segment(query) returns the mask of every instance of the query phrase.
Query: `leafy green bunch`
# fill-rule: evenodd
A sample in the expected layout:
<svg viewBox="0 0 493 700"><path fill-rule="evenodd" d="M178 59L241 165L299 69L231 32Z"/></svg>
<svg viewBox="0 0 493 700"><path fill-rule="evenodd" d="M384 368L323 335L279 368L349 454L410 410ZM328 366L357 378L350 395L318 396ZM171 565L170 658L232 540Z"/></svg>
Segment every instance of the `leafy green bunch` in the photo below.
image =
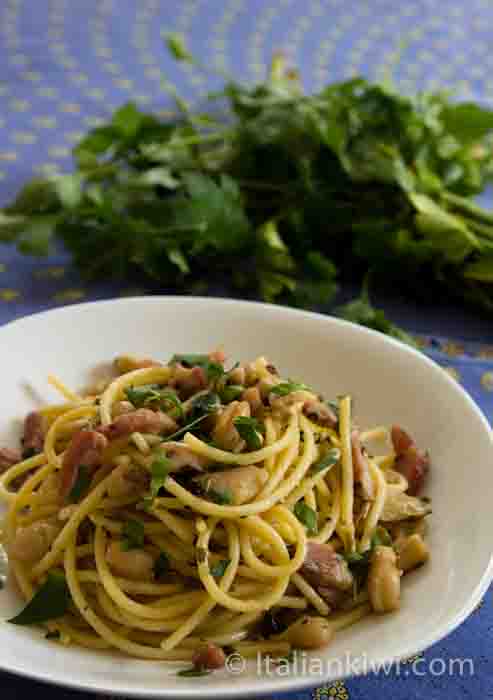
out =
<svg viewBox="0 0 493 700"><path fill-rule="evenodd" d="M493 214L477 206L471 198L482 191L492 171L493 112L473 103L455 103L444 93L423 93L411 98L402 96L389 87L358 78L329 85L317 94L305 95L295 72L286 69L282 56L275 56L269 78L259 86L246 86L227 78L223 90L211 96L209 112L192 111L175 93L176 111L166 118L142 112L131 102L118 109L109 122L90 131L74 149L74 173L29 182L0 216L0 241L16 243L22 253L46 255L54 239L62 240L77 265L88 278L127 277L142 273L163 287L200 292L223 281L244 295L308 307L332 301L338 273L362 279L369 269L377 277L404 280L412 290L429 280L486 309L493 309ZM350 318L396 334L391 324L362 297L358 307L342 310ZM168 47L177 60L197 63L176 36L168 37Z"/></svg>

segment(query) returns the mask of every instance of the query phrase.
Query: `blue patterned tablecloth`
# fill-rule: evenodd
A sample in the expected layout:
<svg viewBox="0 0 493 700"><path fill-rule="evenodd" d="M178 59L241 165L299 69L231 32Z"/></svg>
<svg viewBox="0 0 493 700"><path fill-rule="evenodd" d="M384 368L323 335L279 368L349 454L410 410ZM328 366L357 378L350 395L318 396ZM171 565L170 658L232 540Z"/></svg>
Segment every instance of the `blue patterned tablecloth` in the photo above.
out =
<svg viewBox="0 0 493 700"><path fill-rule="evenodd" d="M70 170L70 150L88 128L98 125L121 103L131 98L144 108L159 110L168 107L166 88L173 83L188 100L199 102L206 92L222 83L220 78L207 78L192 66L173 63L164 50L162 34L171 31L183 32L192 51L211 67L254 82L265 75L272 51L281 49L300 68L307 91L320 88L325 82L361 74L374 78L390 74L404 93L423 88L455 87L459 97L493 101L492 0L407 0L149 0L0 0L0 206L5 203L28 177ZM493 671L488 651L492 640L493 616L490 593L462 627L398 673L354 679L282 697L299 700L376 700L383 696L406 700L411 697L431 700L493 697ZM452 304L423 308L398 300L380 300L392 318L415 331L427 333L424 349L464 385L491 421L493 417L493 328L490 322ZM151 290L133 283L84 285L63 251L41 261L24 258L8 247L0 245L0 324L29 313L78 301L146 293ZM79 693L52 688L0 673L1 698L23 697L34 692L55 700L78 697ZM434 659L472 659L464 673L439 673L444 665Z"/></svg>

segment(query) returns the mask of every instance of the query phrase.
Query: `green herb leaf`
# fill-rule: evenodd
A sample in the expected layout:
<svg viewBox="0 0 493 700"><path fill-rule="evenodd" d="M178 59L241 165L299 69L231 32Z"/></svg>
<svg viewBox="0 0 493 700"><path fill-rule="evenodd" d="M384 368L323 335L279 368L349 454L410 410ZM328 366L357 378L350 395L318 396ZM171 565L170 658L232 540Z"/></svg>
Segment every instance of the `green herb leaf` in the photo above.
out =
<svg viewBox="0 0 493 700"><path fill-rule="evenodd" d="M167 436L165 441L174 441L179 437L192 430L205 420L205 418L219 409L221 405L221 403L218 395L212 392L210 392L196 398L192 403L191 419L188 423L171 435Z"/></svg>
<svg viewBox="0 0 493 700"><path fill-rule="evenodd" d="M201 677L206 676L211 674L210 670L203 669L193 666L185 669L178 671L176 675L182 677L188 678L191 677Z"/></svg>
<svg viewBox="0 0 493 700"><path fill-rule="evenodd" d="M261 448L263 443L261 436L263 432L263 427L261 423L254 418L240 416L234 420L234 425L240 436L246 443L248 450L256 450Z"/></svg>
<svg viewBox="0 0 493 700"><path fill-rule="evenodd" d="M226 571L230 563L231 559L223 559L218 562L210 568L210 572L213 577L218 578L222 578Z"/></svg>
<svg viewBox="0 0 493 700"><path fill-rule="evenodd" d="M89 488L92 479L91 474L91 470L85 465L80 465L79 467L77 479L70 492L68 497L69 503L78 503L86 494Z"/></svg>
<svg viewBox="0 0 493 700"><path fill-rule="evenodd" d="M318 530L317 517L316 512L302 501L298 501L295 505L294 509L294 513L300 522L306 527L307 531L311 534L316 534Z"/></svg>
<svg viewBox="0 0 493 700"><path fill-rule="evenodd" d="M130 519L124 523L122 530L121 548L125 551L141 548L143 547L145 534L144 525L142 522L135 519Z"/></svg>
<svg viewBox="0 0 493 700"><path fill-rule="evenodd" d="M224 369L222 365L218 363L210 361L209 357L207 355L195 354L174 354L169 363L170 364L182 363L186 367L192 367L197 366L203 368L206 373L208 381L215 381L224 375Z"/></svg>
<svg viewBox="0 0 493 700"><path fill-rule="evenodd" d="M392 546L392 539L387 529L381 526L378 526L371 540L371 547L373 548L377 546Z"/></svg>
<svg viewBox="0 0 493 700"><path fill-rule="evenodd" d="M153 570L154 576L156 580L162 579L160 578L169 571L170 567L169 559L165 552L160 552L160 553L155 562Z"/></svg>
<svg viewBox="0 0 493 700"><path fill-rule="evenodd" d="M244 390L244 387L240 385L227 385L221 390L220 395L221 401L226 404L238 399L242 394Z"/></svg>
<svg viewBox="0 0 493 700"><path fill-rule="evenodd" d="M150 497L152 500L157 497L160 489L164 487L169 473L170 461L164 455L158 455L154 460L151 465Z"/></svg>
<svg viewBox="0 0 493 700"><path fill-rule="evenodd" d="M167 33L165 37L166 46L175 60L181 61L192 62L192 56L188 50L186 49L185 42L183 35L176 33Z"/></svg>
<svg viewBox="0 0 493 700"><path fill-rule="evenodd" d="M9 623L20 625L28 625L40 623L60 618L67 612L71 599L70 593L66 581L65 577L60 571L50 571L45 582L37 590L32 598L18 615L8 620Z"/></svg>
<svg viewBox="0 0 493 700"><path fill-rule="evenodd" d="M310 470L311 474L314 475L329 468L336 464L339 460L341 456L340 450L336 448L333 448L328 450L324 456L317 462L313 464Z"/></svg>
<svg viewBox="0 0 493 700"><path fill-rule="evenodd" d="M227 488L220 490L210 488L206 489L204 495L210 500L219 505L231 505L233 502L233 495L231 490Z"/></svg>
<svg viewBox="0 0 493 700"><path fill-rule="evenodd" d="M183 415L183 409L181 401L175 392L168 388L163 388L155 384L143 385L136 387L127 387L124 391L128 400L137 408L154 404L166 411L172 411L174 408L180 417Z"/></svg>
<svg viewBox="0 0 493 700"><path fill-rule="evenodd" d="M271 389L270 393L280 397L285 396L293 392L298 391L311 391L305 384L291 381L287 382L282 382L278 384Z"/></svg>

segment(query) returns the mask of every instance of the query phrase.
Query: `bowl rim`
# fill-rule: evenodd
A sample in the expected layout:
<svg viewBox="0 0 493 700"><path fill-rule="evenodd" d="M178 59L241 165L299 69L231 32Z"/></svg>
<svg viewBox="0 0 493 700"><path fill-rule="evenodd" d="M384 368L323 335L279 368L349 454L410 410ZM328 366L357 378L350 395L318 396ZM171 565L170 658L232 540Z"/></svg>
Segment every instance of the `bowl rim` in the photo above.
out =
<svg viewBox="0 0 493 700"><path fill-rule="evenodd" d="M180 304L191 305L199 303L214 306L240 306L263 309L271 313L278 313L300 319L308 318L348 328L363 338L374 337L398 351L412 356L434 371L438 370L443 373L442 379L459 395L487 433L493 448L493 434L484 413L462 386L440 367L438 363L417 349L398 340L379 332L324 313L298 309L287 306L233 298L178 295L142 295L83 302L32 313L10 321L0 327L0 335L15 326L34 319L44 319L50 316L70 315L88 308L142 303L147 304ZM219 700L254 697L259 694L263 695L289 693L305 690L319 686L329 679L321 677L316 680L304 675L287 679L285 685L273 678L264 680L261 690L252 684L237 687L221 686L212 687L203 686L174 688L168 693L166 689L138 688L127 688L121 684L109 685L92 681L88 683L69 676L63 679L50 677L49 671L5 664L0 654L0 671L49 684L94 693L110 693L114 695L141 698L175 698L179 700L195 700L214 696ZM421 653L450 634L471 614L482 598L493 579L493 545L488 564L467 602L457 614L439 627L437 631L429 635L418 644L413 643L398 654L379 657L372 661L371 673L383 667L392 666L414 655ZM363 668L353 672L343 672L330 676L330 682L365 675L369 672Z"/></svg>

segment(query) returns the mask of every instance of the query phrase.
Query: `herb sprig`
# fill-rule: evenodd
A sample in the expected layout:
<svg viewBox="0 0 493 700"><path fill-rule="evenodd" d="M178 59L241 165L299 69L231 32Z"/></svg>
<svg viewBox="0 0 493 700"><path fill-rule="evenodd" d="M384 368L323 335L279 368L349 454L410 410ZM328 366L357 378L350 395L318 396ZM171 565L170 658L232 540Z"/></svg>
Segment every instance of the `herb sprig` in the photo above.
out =
<svg viewBox="0 0 493 700"><path fill-rule="evenodd" d="M393 89L358 78L328 85L317 94L305 95L294 72L277 55L270 75L261 85L247 86L230 79L215 97L228 103L225 118L195 112L174 92L177 113L164 119L141 111L131 101L118 109L109 121L89 132L74 149L75 172L28 182L10 205L0 212L0 242L15 243L23 254L46 255L57 238L63 242L86 277L106 279L108 275L126 279L141 272L159 285L193 292L225 280L241 294L308 307L333 301L339 271L362 281L368 270L427 298L439 288L489 311L493 309L493 214L471 201L482 190L493 174L493 111L471 102L455 103L445 92L423 93L407 98ZM344 309L343 316L408 342L409 338L372 307L364 290L361 298ZM166 40L174 59L199 65L176 34ZM221 377L222 367L209 363L206 367L209 380Z"/></svg>

